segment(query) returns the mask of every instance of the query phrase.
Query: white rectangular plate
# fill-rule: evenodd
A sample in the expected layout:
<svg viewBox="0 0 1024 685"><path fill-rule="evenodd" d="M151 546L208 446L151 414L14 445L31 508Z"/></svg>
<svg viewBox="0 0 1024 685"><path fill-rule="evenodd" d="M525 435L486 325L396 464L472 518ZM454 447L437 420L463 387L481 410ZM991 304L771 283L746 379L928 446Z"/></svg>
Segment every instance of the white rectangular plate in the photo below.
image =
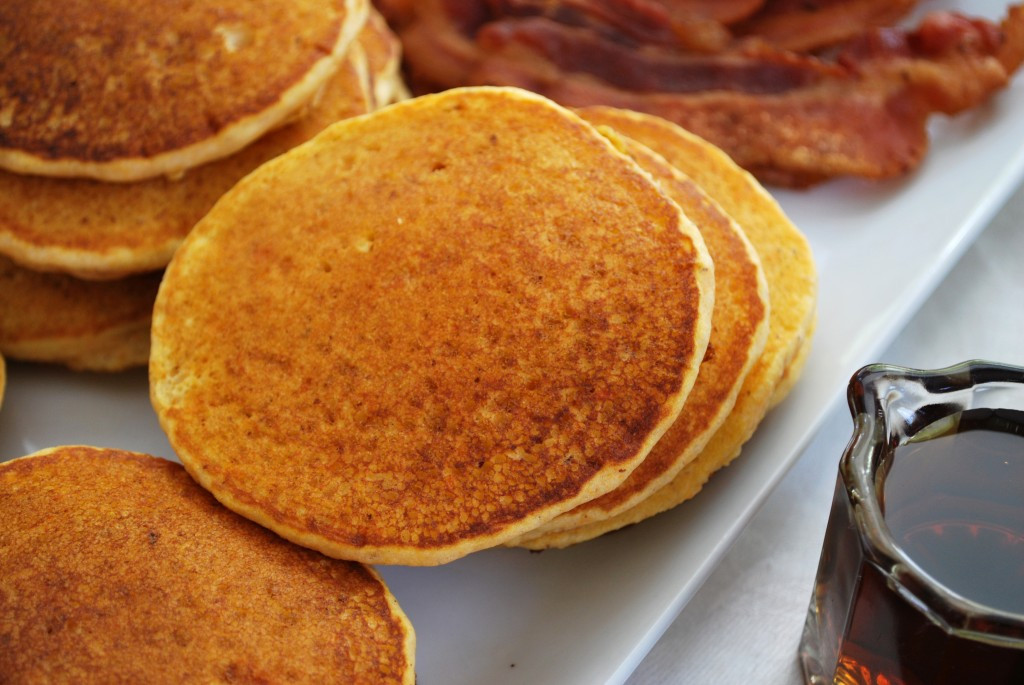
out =
<svg viewBox="0 0 1024 685"><path fill-rule="evenodd" d="M439 568L384 568L380 569L415 626L418 638L417 673L421 685L618 683L624 680L686 603L763 500L800 453L831 405L843 395L848 377L891 340L1024 177L1024 79L1018 78L1014 86L978 111L933 125L933 147L923 168L905 181L876 185L844 180L803 193L776 192L792 219L809 235L820 272L819 321L812 354L799 384L785 403L771 413L736 463L715 477L698 499L640 525L567 550L539 553L502 549L483 552ZM12 363L0 423L0 461L59 444L93 444L173 456L149 405L144 371L116 375L76 374L61 369ZM970 2L970 13L995 18L1003 15L1003 1ZM968 4L962 1L924 3L930 9Z"/></svg>

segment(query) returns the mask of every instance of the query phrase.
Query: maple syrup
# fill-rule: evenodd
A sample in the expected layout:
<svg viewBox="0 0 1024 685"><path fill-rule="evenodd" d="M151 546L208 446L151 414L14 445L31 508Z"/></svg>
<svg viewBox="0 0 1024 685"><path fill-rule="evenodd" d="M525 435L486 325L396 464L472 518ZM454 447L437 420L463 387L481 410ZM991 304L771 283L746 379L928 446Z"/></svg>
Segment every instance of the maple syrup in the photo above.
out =
<svg viewBox="0 0 1024 685"><path fill-rule="evenodd" d="M802 650L805 672L810 682L849 685L960 685L1024 683L1024 637L1018 634L989 637L984 618L1004 614L1024 615L1024 412L1001 409L969 409L951 415L921 429L902 444L888 448L874 477L879 501L890 538L916 566L953 596L981 606L965 624L948 626L930 610L928 597L894 579L897 574L865 553L842 477L838 483Z"/></svg>

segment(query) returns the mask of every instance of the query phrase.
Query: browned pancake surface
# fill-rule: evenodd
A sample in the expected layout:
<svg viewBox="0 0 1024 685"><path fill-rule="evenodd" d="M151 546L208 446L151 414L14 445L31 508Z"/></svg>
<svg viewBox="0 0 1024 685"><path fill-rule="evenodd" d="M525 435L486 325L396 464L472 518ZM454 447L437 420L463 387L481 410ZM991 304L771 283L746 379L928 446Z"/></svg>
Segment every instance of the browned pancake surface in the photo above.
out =
<svg viewBox="0 0 1024 685"><path fill-rule="evenodd" d="M233 184L262 163L313 137L332 122L367 112L371 107L359 67L348 58L300 120L274 131L231 156L191 170L180 180L158 178L126 185L79 179L54 179L0 171L0 252L33 269L69 272L85 278L116 278L127 274L163 268L187 232Z"/></svg>
<svg viewBox="0 0 1024 685"><path fill-rule="evenodd" d="M218 0L214 2L167 3L154 0L5 0L0 6L0 163L11 170L50 174L58 163L81 164L70 173L117 180L135 179L92 172L119 162L154 161L162 155L193 150L198 154L141 177L177 171L234 152L284 119L324 82L338 62L365 14L352 12L354 0ZM295 103L287 101L294 90L301 90ZM256 121L271 111L272 119Z"/></svg>
<svg viewBox="0 0 1024 685"><path fill-rule="evenodd" d="M229 506L298 542L343 557L390 563L436 564L503 541L620 483L675 417L695 375L710 329L711 266L699 235L647 176L582 120L538 96L510 89L465 89L409 101L333 126L318 138L261 168L226 195L188 238L168 269L155 309L150 377L153 403L173 445L190 472Z"/></svg>
<svg viewBox="0 0 1024 685"><path fill-rule="evenodd" d="M607 518L627 509L667 483L682 468L697 455L731 410L742 382L764 348L769 312L767 287L758 257L740 229L704 191L649 148L608 130L614 141L659 183L665 192L680 205L701 231L715 265L715 298L710 341L696 382L681 413L644 460L619 487L556 518L526 536L571 528Z"/></svg>
<svg viewBox="0 0 1024 685"><path fill-rule="evenodd" d="M816 305L816 271L810 247L802 233L791 223L774 200L751 175L740 168L718 148L671 123L650 115L602 107L586 108L588 120L605 124L652 148L703 188L742 228L761 259L767 282L770 301L769 331L763 352L744 379L732 411L700 452L666 484L626 510L603 520L586 523L572 529L540 534L520 541L522 545L536 549L568 546L639 521L665 511L696 495L713 473L735 459L771 406L795 383L810 345Z"/></svg>
<svg viewBox="0 0 1024 685"><path fill-rule="evenodd" d="M88 447L61 447L0 465L0 501L4 518L0 530L0 643L0 674L8 682L279 682L412 683L414 637L410 626L380 578L366 566L329 559L289 543L223 508L176 464L140 454Z"/></svg>
<svg viewBox="0 0 1024 685"><path fill-rule="evenodd" d="M151 312L161 276L158 272L114 281L83 281L67 275L35 272L21 267L0 256L0 350L11 358L34 361L63 363L78 369L113 371L145 364L148 359Z"/></svg>

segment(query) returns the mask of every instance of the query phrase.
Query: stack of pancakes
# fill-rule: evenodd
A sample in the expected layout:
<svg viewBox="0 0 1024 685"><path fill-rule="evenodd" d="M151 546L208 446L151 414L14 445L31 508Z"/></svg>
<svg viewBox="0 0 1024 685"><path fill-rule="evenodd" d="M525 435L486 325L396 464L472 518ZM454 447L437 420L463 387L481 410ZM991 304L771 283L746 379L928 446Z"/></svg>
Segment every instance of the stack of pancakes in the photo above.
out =
<svg viewBox="0 0 1024 685"><path fill-rule="evenodd" d="M285 13L291 22L334 8L350 44L337 56L279 16L268 0L257 4L296 42L339 62L316 97L253 133L289 97L284 87L258 113L239 105L252 65L230 69L241 124L216 111L217 80L183 86L171 67L172 92L201 98L218 133L155 126L153 112L116 126L105 109L70 117L70 104L46 100L35 112L1 112L0 199L0 349L13 357L54 360L82 368L122 368L149 358L151 400L183 467L147 456L87 447L62 447L0 465L0 500L9 516L0 533L0 595L10 621L0 671L18 679L78 682L116 671L130 680L413 682L414 632L370 563L434 565L502 544L539 549L573 544L649 517L693 496L713 472L728 463L799 376L813 333L816 274L807 242L755 180L707 142L655 117L606 108L571 111L535 94L512 88L466 88L377 107L403 95L394 41L363 4L310 0ZM198 20L185 11L179 30L171 16L146 17L167 27L151 41L92 40L84 30L74 49L101 51L117 64L141 49L147 61L173 67ZM75 2L26 42L41 54L64 22L129 25L133 7L110 0L109 14L97 19ZM211 34L230 55L271 37L237 23L226 10ZM49 148L31 136L47 127L64 131ZM54 80L75 63L66 44ZM184 53L209 56L210 46L200 40ZM294 83L305 83L319 70L311 65Z"/></svg>
<svg viewBox="0 0 1024 685"><path fill-rule="evenodd" d="M816 275L808 243L756 181L716 148L664 120L605 107L572 112L536 95L511 88L465 88L409 100L364 117L338 122L312 141L260 167L229 191L189 234L166 271L154 308L150 368L151 398L163 428L190 475L227 507L300 544L339 558L372 563L436 565L497 544L542 548L573 544L653 515L692 497L712 473L735 458L769 408L784 397L800 373L813 333Z"/></svg>
<svg viewBox="0 0 1024 685"><path fill-rule="evenodd" d="M366 0L323 0L195 3L180 7L150 0L57 1L13 0L0 4L0 278L0 350L10 358L61 363L78 369L115 370L146 364L151 310L160 274L185 235L225 191L260 164L309 139L335 121L369 112L406 96L399 70L399 43Z"/></svg>
<svg viewBox="0 0 1024 685"><path fill-rule="evenodd" d="M399 44L365 0L260 0L171 3L148 0L6 0L0 4L0 352L11 358L62 363L77 369L114 370L147 363L152 310L163 269L184 237L223 193L260 164L311 138L337 120L364 114L406 96L399 74ZM279 682L414 683L414 636L411 626L380 577L363 564L332 560L283 540L220 506L176 464L139 454L88 447L61 447L0 464L0 682ZM5 387L4 361L0 355L0 401Z"/></svg>

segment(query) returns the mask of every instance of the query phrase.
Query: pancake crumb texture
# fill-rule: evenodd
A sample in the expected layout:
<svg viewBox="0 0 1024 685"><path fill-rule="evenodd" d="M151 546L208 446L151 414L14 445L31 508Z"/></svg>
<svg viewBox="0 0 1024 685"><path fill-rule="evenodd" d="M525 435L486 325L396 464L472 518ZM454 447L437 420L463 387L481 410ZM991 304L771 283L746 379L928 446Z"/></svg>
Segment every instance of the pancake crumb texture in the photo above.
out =
<svg viewBox="0 0 1024 685"><path fill-rule="evenodd" d="M154 312L151 394L163 427L190 473L227 505L295 540L337 556L372 562L438 564L513 537L577 503L613 488L636 466L678 412L693 381L711 328L712 266L698 233L682 231L682 214L635 165L577 117L535 96L503 89L474 89L421 98L335 125L315 140L268 164L236 186L193 231L169 267Z"/></svg>
<svg viewBox="0 0 1024 685"><path fill-rule="evenodd" d="M679 204L700 229L715 265L715 296L709 345L701 363L699 375L681 413L640 465L614 490L581 505L526 534L529 538L557 530L566 530L611 517L629 508L669 482L686 464L693 460L732 410L743 380L762 353L767 335L769 307L767 286L758 256L738 225L698 186L651 149L603 127L598 129L631 157L660 184L663 190Z"/></svg>
<svg viewBox="0 0 1024 685"><path fill-rule="evenodd" d="M178 464L140 454L88 447L61 447L0 465L0 616L0 678L7 682L79 683L84 682L276 682L413 683L411 626L376 573L363 565L331 559L291 544L225 509L190 479Z"/></svg>
<svg viewBox="0 0 1024 685"><path fill-rule="evenodd" d="M594 520L572 529L547 532L539 529L519 540L522 545L534 549L568 546L637 522L672 508L695 496L714 473L735 460L770 408L793 387L809 351L814 326L817 294L817 274L810 246L805 236L792 224L775 201L755 179L714 146L675 125L650 115L601 107L584 109L588 121L613 127L618 132L651 147L708 193L742 228L763 265L770 304L769 324L764 348L744 379L731 411L704 446L670 481L626 510L602 520Z"/></svg>
<svg viewBox="0 0 1024 685"><path fill-rule="evenodd" d="M365 0L262 0L164 3L151 0L5 0L0 8L0 166L17 172L126 181L176 172L235 151L282 121L312 96L337 65L348 42L365 20Z"/></svg>

